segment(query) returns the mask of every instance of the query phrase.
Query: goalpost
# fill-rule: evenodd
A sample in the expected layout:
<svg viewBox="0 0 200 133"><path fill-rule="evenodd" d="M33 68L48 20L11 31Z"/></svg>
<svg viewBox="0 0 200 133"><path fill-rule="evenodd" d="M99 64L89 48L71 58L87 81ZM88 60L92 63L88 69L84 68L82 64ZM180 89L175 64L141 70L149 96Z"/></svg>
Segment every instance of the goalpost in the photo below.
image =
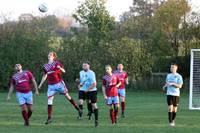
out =
<svg viewBox="0 0 200 133"><path fill-rule="evenodd" d="M192 110L200 110L200 49L191 49L190 66L190 84L189 101L189 109Z"/></svg>

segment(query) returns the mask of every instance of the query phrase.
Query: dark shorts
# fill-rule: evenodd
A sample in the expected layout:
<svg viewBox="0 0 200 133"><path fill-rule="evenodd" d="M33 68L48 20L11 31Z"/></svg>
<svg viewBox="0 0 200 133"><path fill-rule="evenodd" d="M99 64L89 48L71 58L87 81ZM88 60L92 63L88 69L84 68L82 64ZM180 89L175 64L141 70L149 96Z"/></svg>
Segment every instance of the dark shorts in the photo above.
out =
<svg viewBox="0 0 200 133"><path fill-rule="evenodd" d="M97 91L93 91L85 93L84 91L79 91L79 97L78 95L79 99L88 100L92 101L90 102L92 103L96 103L97 101Z"/></svg>
<svg viewBox="0 0 200 133"><path fill-rule="evenodd" d="M179 102L179 96L177 96L167 95L167 100L168 106L173 105L174 106L178 106Z"/></svg>

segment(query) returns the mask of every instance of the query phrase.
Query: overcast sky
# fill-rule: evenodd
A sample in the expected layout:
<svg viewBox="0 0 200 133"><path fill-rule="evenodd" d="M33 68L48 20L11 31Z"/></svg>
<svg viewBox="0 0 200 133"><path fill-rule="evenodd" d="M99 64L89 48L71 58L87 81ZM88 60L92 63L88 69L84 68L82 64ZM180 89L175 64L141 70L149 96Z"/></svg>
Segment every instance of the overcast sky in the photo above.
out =
<svg viewBox="0 0 200 133"><path fill-rule="evenodd" d="M72 13L82 0L0 0L0 13L6 14L12 18L13 19L14 19L18 18L20 14L29 13L31 13L35 15L44 15L44 14L39 12L38 8L39 4L45 2L48 6L49 11L45 14L51 14L62 15L64 14L62 13L67 13L63 15L67 15L68 15ZM116 19L118 19L120 14L121 15L124 12L129 10L129 8L132 4L132 1L134 0L107 0L107 2L106 6L111 15L116 17ZM188 0L192 5L193 8L197 8L200 7L200 0Z"/></svg>

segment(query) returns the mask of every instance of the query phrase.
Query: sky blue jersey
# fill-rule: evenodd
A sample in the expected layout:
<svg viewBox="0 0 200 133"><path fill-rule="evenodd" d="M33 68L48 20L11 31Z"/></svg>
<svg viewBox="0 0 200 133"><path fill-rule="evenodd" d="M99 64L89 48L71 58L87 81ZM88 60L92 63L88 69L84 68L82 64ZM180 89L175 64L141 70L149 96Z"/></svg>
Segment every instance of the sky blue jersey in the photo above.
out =
<svg viewBox="0 0 200 133"><path fill-rule="evenodd" d="M85 71L83 70L79 72L80 76L80 84L82 85L80 89L78 90L85 91L89 88L87 87L89 87L94 83L96 83L96 79L95 74L92 70ZM97 89L95 86L94 88L89 91L96 91Z"/></svg>
<svg viewBox="0 0 200 133"><path fill-rule="evenodd" d="M181 75L177 73L175 74L171 73L167 75L166 82L179 84L183 84L183 79ZM180 88L176 88L175 86L168 86L167 89L167 95L176 96L180 96Z"/></svg>

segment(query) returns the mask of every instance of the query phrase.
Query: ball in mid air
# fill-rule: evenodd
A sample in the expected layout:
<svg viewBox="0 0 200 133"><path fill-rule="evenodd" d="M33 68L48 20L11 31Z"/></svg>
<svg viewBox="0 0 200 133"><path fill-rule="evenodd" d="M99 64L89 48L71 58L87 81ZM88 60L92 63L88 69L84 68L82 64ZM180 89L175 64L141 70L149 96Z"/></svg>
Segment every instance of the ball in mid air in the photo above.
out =
<svg viewBox="0 0 200 133"><path fill-rule="evenodd" d="M42 12L43 13L48 11L48 7L46 3L41 3L38 8L40 12Z"/></svg>

